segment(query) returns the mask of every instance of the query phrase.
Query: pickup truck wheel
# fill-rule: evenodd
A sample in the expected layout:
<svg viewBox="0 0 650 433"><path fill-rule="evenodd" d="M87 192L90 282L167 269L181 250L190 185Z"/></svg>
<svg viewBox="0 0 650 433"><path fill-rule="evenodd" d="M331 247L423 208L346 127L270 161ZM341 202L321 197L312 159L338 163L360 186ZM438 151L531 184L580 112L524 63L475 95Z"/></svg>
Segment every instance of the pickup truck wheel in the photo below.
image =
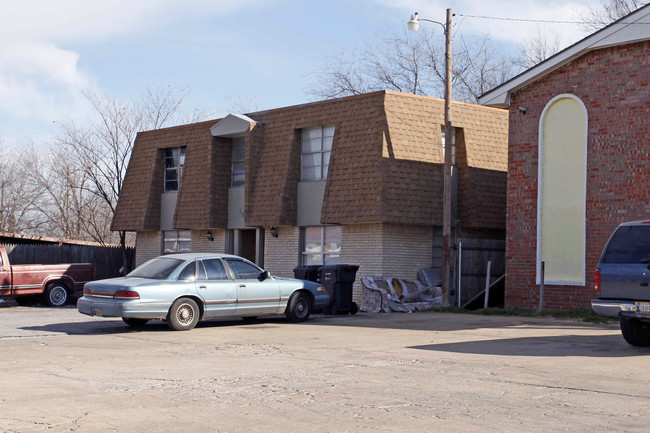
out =
<svg viewBox="0 0 650 433"><path fill-rule="evenodd" d="M173 303L168 313L167 320L168 325L172 330L181 331L185 331L193 329L198 322L200 313L198 306L195 301L189 298L180 298Z"/></svg>
<svg viewBox="0 0 650 433"><path fill-rule="evenodd" d="M287 309L285 313L287 318L294 323L298 323L307 320L310 315L311 311L311 303L309 298L306 294L301 292L297 292L290 298Z"/></svg>
<svg viewBox="0 0 650 433"><path fill-rule="evenodd" d="M65 305L67 301L68 297L68 293L67 288L64 284L60 283L50 283L46 288L44 295L44 299L47 305L54 307L61 307Z"/></svg>
<svg viewBox="0 0 650 433"><path fill-rule="evenodd" d="M650 324L637 320L637 319L621 317L620 322L621 331L624 338L630 345L637 346L650 346Z"/></svg>

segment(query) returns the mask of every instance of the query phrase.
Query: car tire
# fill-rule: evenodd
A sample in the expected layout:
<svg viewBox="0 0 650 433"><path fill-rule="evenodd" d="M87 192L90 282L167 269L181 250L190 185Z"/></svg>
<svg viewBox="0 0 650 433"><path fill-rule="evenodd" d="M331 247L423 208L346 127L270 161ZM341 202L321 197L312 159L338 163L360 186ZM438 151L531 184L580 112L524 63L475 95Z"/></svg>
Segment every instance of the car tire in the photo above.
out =
<svg viewBox="0 0 650 433"><path fill-rule="evenodd" d="M648 323L637 320L637 319L621 317L620 322L620 326L623 337L630 345L637 346L650 346L650 326Z"/></svg>
<svg viewBox="0 0 650 433"><path fill-rule="evenodd" d="M57 282L55 283L50 283L46 288L44 294L44 299L45 303L51 307L61 307L65 306L68 299L68 290L64 283Z"/></svg>
<svg viewBox="0 0 650 433"><path fill-rule="evenodd" d="M144 319L132 318L122 317L123 322L130 327L135 329L144 327L148 321L148 319Z"/></svg>
<svg viewBox="0 0 650 433"><path fill-rule="evenodd" d="M352 302L350 312L351 315L355 315L358 313L359 309L358 304L357 304L354 302Z"/></svg>
<svg viewBox="0 0 650 433"><path fill-rule="evenodd" d="M306 321L309 317L311 313L311 303L310 299L308 295L302 292L297 292L290 298L287 309L285 313L287 318L292 322L297 323Z"/></svg>
<svg viewBox="0 0 650 433"><path fill-rule="evenodd" d="M180 298L173 303L169 311L167 318L167 323L170 328L177 331L187 331L193 329L198 322L200 313L197 303L193 300L189 298Z"/></svg>

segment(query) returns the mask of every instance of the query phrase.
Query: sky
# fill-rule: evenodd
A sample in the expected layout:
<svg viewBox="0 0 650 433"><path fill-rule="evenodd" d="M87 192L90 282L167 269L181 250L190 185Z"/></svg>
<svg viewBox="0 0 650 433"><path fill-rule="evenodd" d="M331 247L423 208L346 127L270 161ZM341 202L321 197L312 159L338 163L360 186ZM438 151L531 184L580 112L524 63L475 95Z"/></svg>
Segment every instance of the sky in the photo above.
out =
<svg viewBox="0 0 650 433"><path fill-rule="evenodd" d="M244 106L254 111L303 103L314 99L308 92L317 72L325 68L332 57L362 49L387 36L405 31L410 14L417 11L421 17L444 22L447 7L455 12L453 33L467 37L488 35L498 49L513 54L534 28L560 33L564 47L586 36L578 25L547 24L474 18L467 15L524 19L573 21L589 6L596 6L600 0L484 0L448 1L428 0L32 0L0 0L0 138L14 148L30 145L40 146L49 143L57 132L57 123L66 120L82 121L91 112L82 92L89 89L127 100L141 95L144 89L165 86L190 89L183 108L188 111L199 110L217 117Z"/></svg>

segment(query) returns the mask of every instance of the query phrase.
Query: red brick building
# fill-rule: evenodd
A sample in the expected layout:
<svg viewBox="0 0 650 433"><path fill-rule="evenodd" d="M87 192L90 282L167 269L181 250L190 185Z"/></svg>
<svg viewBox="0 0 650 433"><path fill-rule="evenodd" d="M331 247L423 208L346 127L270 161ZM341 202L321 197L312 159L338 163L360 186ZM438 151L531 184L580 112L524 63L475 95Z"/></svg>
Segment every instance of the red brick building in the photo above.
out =
<svg viewBox="0 0 650 433"><path fill-rule="evenodd" d="M593 273L603 247L614 228L621 222L650 218L650 4L589 36L482 96L480 104L509 109L509 137L506 242L506 306L538 307L542 261L545 265L545 309L562 309L587 306L593 295Z"/></svg>

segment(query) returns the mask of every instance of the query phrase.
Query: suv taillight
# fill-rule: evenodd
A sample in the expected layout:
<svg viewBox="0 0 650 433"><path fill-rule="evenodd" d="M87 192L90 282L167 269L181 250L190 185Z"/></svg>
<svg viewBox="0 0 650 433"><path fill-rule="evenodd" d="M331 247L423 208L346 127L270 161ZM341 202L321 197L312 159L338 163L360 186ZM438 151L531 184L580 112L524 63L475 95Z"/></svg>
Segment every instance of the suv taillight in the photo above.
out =
<svg viewBox="0 0 650 433"><path fill-rule="evenodd" d="M115 293L113 297L116 299L139 299L139 295L137 292L128 290L120 290Z"/></svg>
<svg viewBox="0 0 650 433"><path fill-rule="evenodd" d="M601 288L601 272L600 268L598 268L595 270L594 277L594 289L596 292L600 292Z"/></svg>
<svg viewBox="0 0 650 433"><path fill-rule="evenodd" d="M83 296L87 296L91 295L91 293L90 289L89 289L85 287L83 289Z"/></svg>

